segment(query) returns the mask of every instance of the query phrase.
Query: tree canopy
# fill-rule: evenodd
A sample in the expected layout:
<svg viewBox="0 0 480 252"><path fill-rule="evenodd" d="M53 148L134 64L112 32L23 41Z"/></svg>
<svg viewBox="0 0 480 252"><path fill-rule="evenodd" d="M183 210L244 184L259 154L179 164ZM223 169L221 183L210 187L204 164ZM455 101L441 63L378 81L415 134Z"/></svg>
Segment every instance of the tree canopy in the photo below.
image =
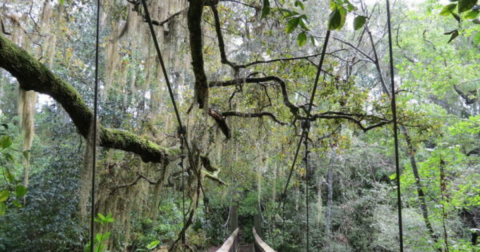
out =
<svg viewBox="0 0 480 252"><path fill-rule="evenodd" d="M93 125L96 4L86 0L34 1L9 0L0 6L0 116L2 125L0 131L0 251L80 251L88 248L88 216L92 171L92 142L101 148L97 156L95 185L96 247L98 251L210 251L229 236L237 212L243 243L252 243L254 222L260 236L277 251L303 251L308 247L320 251L398 251L399 237L396 210L396 180L393 141L391 100L395 93L400 143L400 161L405 249L411 251L477 251L480 232L480 148L479 55L480 31L477 0L459 0L444 4L437 1L392 1L393 73L390 69L386 6L384 2L356 0L307 1L303 0L214 0L146 1L147 10L141 1L104 0L100 10L100 89L98 125ZM150 21L163 58L158 56L149 26ZM178 106L179 118L175 115L172 97ZM178 127L178 119L182 120L185 130ZM92 134L95 127L99 130L95 139ZM302 133L307 125L309 134Z"/></svg>

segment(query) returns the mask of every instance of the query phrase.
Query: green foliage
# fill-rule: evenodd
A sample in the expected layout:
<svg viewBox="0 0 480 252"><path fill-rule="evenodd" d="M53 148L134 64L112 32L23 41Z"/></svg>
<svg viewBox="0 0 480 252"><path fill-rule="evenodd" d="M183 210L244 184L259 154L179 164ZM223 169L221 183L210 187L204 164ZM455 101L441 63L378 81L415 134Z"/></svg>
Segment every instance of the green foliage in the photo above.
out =
<svg viewBox="0 0 480 252"><path fill-rule="evenodd" d="M297 38L297 43L299 47L301 47L305 45L307 41L307 36L305 32L301 32L301 34L300 32Z"/></svg>
<svg viewBox="0 0 480 252"><path fill-rule="evenodd" d="M469 10L475 6L477 2L477 0L458 0L458 12L461 13Z"/></svg>
<svg viewBox="0 0 480 252"><path fill-rule="evenodd" d="M102 226L108 223L110 223L114 222L114 220L112 214L110 213L106 216L98 212L97 217L94 218L94 221L100 223Z"/></svg>
<svg viewBox="0 0 480 252"><path fill-rule="evenodd" d="M366 21L366 17L364 16L357 16L354 20L354 30L358 30L362 28L365 25Z"/></svg>
<svg viewBox="0 0 480 252"><path fill-rule="evenodd" d="M441 16L447 16L452 15L458 23L459 28L452 30L443 34L450 35L449 43L455 39L461 34L468 31L462 25L464 19L471 20L475 25L480 23L476 18L479 13L479 9L472 9L476 4L478 0L459 0L458 3L452 3L447 5L443 7L439 14ZM454 11L457 9L458 13Z"/></svg>
<svg viewBox="0 0 480 252"><path fill-rule="evenodd" d="M154 249L156 247L160 244L160 241L158 240L154 240L156 241L153 241L146 246L147 249L150 250Z"/></svg>
<svg viewBox="0 0 480 252"><path fill-rule="evenodd" d="M5 214L9 205L12 205L18 208L22 207L20 200L25 196L27 192L27 188L22 185L22 181L16 178L13 172L12 172L17 164L15 155L16 156L18 152L12 147L13 141L10 135L9 128L8 124L2 124L2 130L0 130L0 165L2 174L0 176L3 180L0 184L0 216L6 215Z"/></svg>
<svg viewBox="0 0 480 252"><path fill-rule="evenodd" d="M94 245L94 252L102 252L106 251L105 248L105 244L108 240L110 238L111 232L106 232L102 233L99 233L95 234ZM100 213L98 213L96 218L94 218L94 221L99 223L102 226L106 225L106 224L114 222L114 220L112 214L110 213L106 216ZM91 251L91 243L89 242L85 247L84 252L88 252Z"/></svg>
<svg viewBox="0 0 480 252"><path fill-rule="evenodd" d="M267 17L267 16L270 12L270 4L269 0L263 0L263 5L261 18L263 18Z"/></svg>
<svg viewBox="0 0 480 252"><path fill-rule="evenodd" d="M345 23L346 19L347 12L345 8L341 5L337 4L334 0L331 0L331 7L332 11L329 17L329 22L328 29L331 30L341 30Z"/></svg>
<svg viewBox="0 0 480 252"><path fill-rule="evenodd" d="M444 7L443 8L440 13L441 16L447 16L453 13L453 12L457 6L457 4L455 3L451 3L453 4L449 4Z"/></svg>
<svg viewBox="0 0 480 252"><path fill-rule="evenodd" d="M286 29L286 33L288 34L292 32L296 29L300 22L300 17L297 17L290 19L287 24Z"/></svg>

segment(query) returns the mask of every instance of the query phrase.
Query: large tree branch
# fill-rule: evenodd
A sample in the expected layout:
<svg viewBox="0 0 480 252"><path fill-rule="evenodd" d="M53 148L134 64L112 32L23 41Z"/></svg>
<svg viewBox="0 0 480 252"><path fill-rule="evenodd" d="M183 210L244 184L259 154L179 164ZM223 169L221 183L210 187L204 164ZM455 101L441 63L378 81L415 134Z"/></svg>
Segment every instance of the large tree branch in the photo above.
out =
<svg viewBox="0 0 480 252"><path fill-rule="evenodd" d="M236 71L238 71L238 66L234 63L229 61L226 56L225 47L223 36L221 29L219 14L216 6L211 6L212 11L214 16L215 24L215 29L217 34L221 59L221 63L227 65L231 67Z"/></svg>
<svg viewBox="0 0 480 252"><path fill-rule="evenodd" d="M190 47L191 51L192 63L195 79L194 94L195 99L199 105L199 108L208 107L208 86L206 74L204 68L202 33L201 24L202 20L202 16L204 4L204 0L190 0L190 4L188 12L188 26L190 38Z"/></svg>
<svg viewBox="0 0 480 252"><path fill-rule="evenodd" d="M245 113L233 111L226 111L228 112L223 112L220 114L224 117L234 116L238 117L249 118L256 118L269 117L274 121L279 124L284 125L288 124L287 123L280 121L273 113L267 112L249 113Z"/></svg>
<svg viewBox="0 0 480 252"><path fill-rule="evenodd" d="M392 122L386 119L370 115L358 113L338 112L331 111L322 113L314 114L311 116L310 120L314 121L318 119L345 119L354 123L363 131L365 132L378 127L381 127ZM231 80L210 82L209 87L222 87L235 86L239 83L261 83L271 81L275 82L280 85L282 92L284 104L289 107L293 115L296 119L305 120L306 118L298 113L299 110L305 106L298 106L294 104L289 100L285 81L278 77L274 76L265 76L267 77L250 78ZM224 112L220 114L224 117L230 116L249 117L262 117L266 116L271 117L274 121L283 125L286 123L279 121L272 113L266 112L254 113L228 112ZM365 119L375 123L367 127L362 123Z"/></svg>
<svg viewBox="0 0 480 252"><path fill-rule="evenodd" d="M283 97L283 101L284 103L290 110L295 116L298 115L298 110L299 112L300 107L293 104L289 99L285 81L282 79L278 77L274 76L265 76L267 77L250 78L221 81L217 81L211 82L209 83L209 87L222 87L235 86L239 84L237 83L260 83L272 81L275 82L280 85L281 90Z"/></svg>
<svg viewBox="0 0 480 252"><path fill-rule="evenodd" d="M75 88L61 79L49 70L42 64L31 56L25 51L14 44L2 35L0 35L0 67L11 73L18 81L22 89L27 90L31 90L48 95L61 104L72 120L81 135L87 138L92 120L93 114L87 106ZM114 129L109 129L99 125L99 145L104 147L117 149L135 153L139 155L144 162L167 163L179 157L180 153L180 148L174 148L170 149L162 147L147 139L122 130Z"/></svg>
<svg viewBox="0 0 480 252"><path fill-rule="evenodd" d="M358 126L362 131L366 132L372 129L378 128L388 124L393 121L366 114L351 113L339 112L334 112L330 111L330 112L319 113L311 115L310 120L314 121L318 119L344 119L352 122ZM367 120L375 123L369 126L364 126L362 121ZM297 117L301 120L306 120L306 117Z"/></svg>

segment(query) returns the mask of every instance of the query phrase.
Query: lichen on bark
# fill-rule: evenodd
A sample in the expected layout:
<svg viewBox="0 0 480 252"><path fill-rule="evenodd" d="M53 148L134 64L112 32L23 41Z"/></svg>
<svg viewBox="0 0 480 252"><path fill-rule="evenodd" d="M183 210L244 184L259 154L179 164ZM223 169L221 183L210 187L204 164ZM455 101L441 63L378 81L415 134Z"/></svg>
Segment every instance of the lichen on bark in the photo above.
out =
<svg viewBox="0 0 480 252"><path fill-rule="evenodd" d="M45 66L25 51L10 41L2 35L0 35L0 67L6 70L17 79L21 88L25 90L29 90L48 95L61 104L72 120L81 135L87 139L89 130L94 115L75 88L58 77ZM158 145L148 139L123 130L115 129L108 129L98 124L99 132L99 146L127 151L138 154L144 162L167 163L179 157L180 153L180 148L165 148Z"/></svg>

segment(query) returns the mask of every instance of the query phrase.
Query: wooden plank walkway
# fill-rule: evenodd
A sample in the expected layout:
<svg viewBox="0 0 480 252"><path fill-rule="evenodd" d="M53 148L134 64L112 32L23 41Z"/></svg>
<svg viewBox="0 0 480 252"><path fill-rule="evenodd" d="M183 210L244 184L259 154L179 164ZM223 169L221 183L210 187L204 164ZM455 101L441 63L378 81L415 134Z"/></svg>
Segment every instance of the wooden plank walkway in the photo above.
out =
<svg viewBox="0 0 480 252"><path fill-rule="evenodd" d="M218 252L277 252L274 250L260 238L255 229L255 228L252 229L255 240L254 244L247 244L239 245L239 228L237 228L218 250L212 250Z"/></svg>
<svg viewBox="0 0 480 252"><path fill-rule="evenodd" d="M240 245L238 249L238 252L255 252L254 245L252 244L243 244L245 245Z"/></svg>

